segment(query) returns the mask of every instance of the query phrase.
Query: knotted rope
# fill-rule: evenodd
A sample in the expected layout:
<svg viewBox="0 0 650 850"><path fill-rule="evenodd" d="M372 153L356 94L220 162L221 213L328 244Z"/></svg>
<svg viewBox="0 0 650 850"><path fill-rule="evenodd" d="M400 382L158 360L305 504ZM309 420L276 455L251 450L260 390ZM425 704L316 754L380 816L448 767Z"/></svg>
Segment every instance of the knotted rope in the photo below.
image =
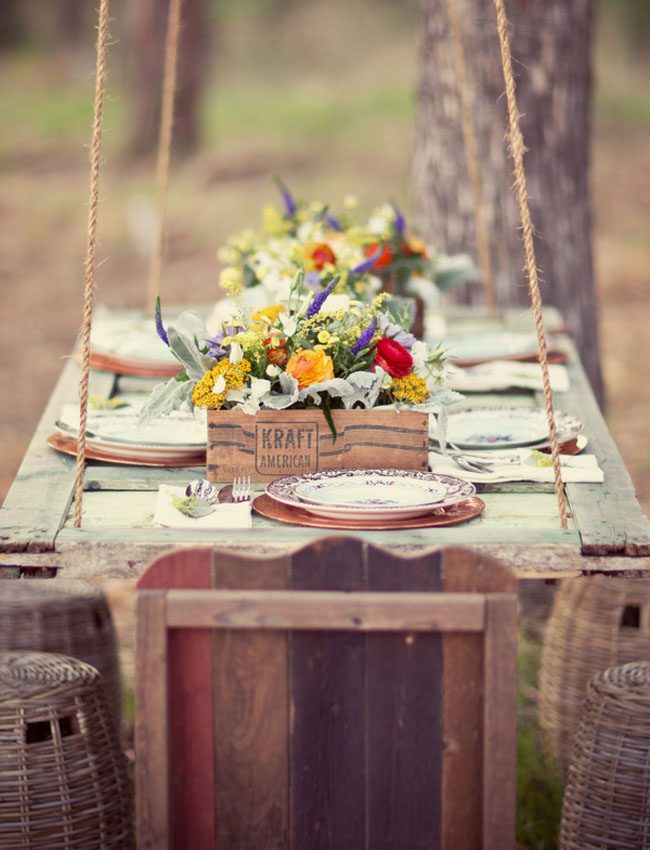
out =
<svg viewBox="0 0 650 850"><path fill-rule="evenodd" d="M561 527L567 529L567 506L561 479L559 450L553 403L553 394L549 377L547 348L542 313L538 270L535 253L532 223L524 164L525 147L520 124L508 31L508 23L503 0L494 0L508 112L508 123L507 136L514 167L515 184L514 188L520 214L527 275L537 337L539 357L542 374L545 404L553 463L555 487L559 510Z"/></svg>
<svg viewBox="0 0 650 850"><path fill-rule="evenodd" d="M152 252L148 288L148 308L153 312L156 299L160 292L161 274L164 250L168 186L172 139L180 32L181 0L170 0L167 25L160 129L156 176L157 208L157 221L155 241Z"/></svg>
<svg viewBox="0 0 650 850"><path fill-rule="evenodd" d="M82 323L81 364L82 372L79 389L80 403L79 431L77 449L74 521L75 527L81 527L82 507L86 454L86 435L89 387L90 359L90 338L95 284L96 240L99 199L99 183L103 109L106 81L106 57L109 17L108 0L100 0L98 31L96 47L96 77L94 101L94 115L90 156L90 198L87 231L87 247L85 265L84 301Z"/></svg>
<svg viewBox="0 0 650 850"><path fill-rule="evenodd" d="M493 316L496 311L496 303L490 251L489 236L482 200L481 173L472 110L470 91L467 76L464 45L456 0L446 0L447 10L453 46L461 114L461 123L466 157L472 192L475 227L481 272L486 302L489 314Z"/></svg>

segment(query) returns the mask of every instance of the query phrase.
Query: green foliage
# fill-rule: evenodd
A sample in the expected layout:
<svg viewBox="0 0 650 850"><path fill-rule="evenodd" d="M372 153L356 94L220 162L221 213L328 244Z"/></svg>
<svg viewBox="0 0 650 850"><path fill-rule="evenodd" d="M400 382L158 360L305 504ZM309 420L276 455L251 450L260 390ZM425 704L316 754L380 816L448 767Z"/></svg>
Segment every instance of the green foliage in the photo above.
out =
<svg viewBox="0 0 650 850"><path fill-rule="evenodd" d="M518 666L519 678L517 756L518 775L517 780L517 840L531 850L553 850L557 848L562 805L562 785L548 748L545 744L543 733L537 724L535 708L536 687L541 643L522 630L519 639L519 655Z"/></svg>
<svg viewBox="0 0 650 850"><path fill-rule="evenodd" d="M214 512L214 507L207 501L195 496L184 497L172 496L172 505L181 513L186 516L192 518L200 518Z"/></svg>

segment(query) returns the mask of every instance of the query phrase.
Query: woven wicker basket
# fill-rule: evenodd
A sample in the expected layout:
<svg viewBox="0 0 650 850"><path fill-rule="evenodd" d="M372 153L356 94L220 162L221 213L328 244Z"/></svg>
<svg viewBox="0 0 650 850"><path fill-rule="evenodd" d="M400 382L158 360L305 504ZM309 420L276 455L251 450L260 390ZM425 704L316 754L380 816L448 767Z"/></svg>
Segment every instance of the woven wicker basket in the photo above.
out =
<svg viewBox="0 0 650 850"><path fill-rule="evenodd" d="M583 850L587 848L601 848L605 850L639 850L650 847L650 664L646 662L611 668L595 676L588 685L584 716L576 736L564 800L560 842L560 850Z"/></svg>
<svg viewBox="0 0 650 850"><path fill-rule="evenodd" d="M551 616L546 627L540 674L539 722L546 732L561 775L566 774L575 735L582 717L586 686L593 675L609 667L635 661L650 659L650 579L618 579L599 576L578 581L568 580L562 583L557 591Z"/></svg>
<svg viewBox="0 0 650 850"><path fill-rule="evenodd" d="M21 652L0 654L0 850L125 850L132 847L132 796L125 763L110 714L104 684L96 670L83 662L55 654Z"/></svg>
<svg viewBox="0 0 650 850"><path fill-rule="evenodd" d="M96 668L104 678L114 718L119 726L121 711L121 690L116 638L109 607L102 590L82 580L43 579L8 581L3 582L0 594L0 651L25 650L59 653L80 659Z"/></svg>

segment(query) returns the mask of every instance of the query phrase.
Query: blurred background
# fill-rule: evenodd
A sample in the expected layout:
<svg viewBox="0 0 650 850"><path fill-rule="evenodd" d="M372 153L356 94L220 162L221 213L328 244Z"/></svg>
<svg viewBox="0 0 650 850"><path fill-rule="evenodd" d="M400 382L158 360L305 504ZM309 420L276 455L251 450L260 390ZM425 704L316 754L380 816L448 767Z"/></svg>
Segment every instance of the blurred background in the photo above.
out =
<svg viewBox="0 0 650 850"><path fill-rule="evenodd" d="M262 204L276 199L269 175L280 172L299 196L340 202L349 192L358 196L365 209L394 196L409 212L420 18L418 3L397 0L186 0L189 67L181 68L186 106L179 118L168 206L168 240L161 295L165 303L209 303L219 298L217 249L231 232L259 222ZM2 314L0 393L5 400L0 426L0 498L5 496L64 358L70 355L80 325L88 184L87 154L93 100L95 4L80 0L3 0L0 10L0 307ZM650 508L649 379L650 341L650 4L645 0L602 0L598 5L595 53L594 165L595 253L608 419L646 509ZM160 87L159 34L143 28L140 12L154 0L113 0L108 101L106 105L96 301L115 305L144 306L153 211L156 120L154 104Z"/></svg>

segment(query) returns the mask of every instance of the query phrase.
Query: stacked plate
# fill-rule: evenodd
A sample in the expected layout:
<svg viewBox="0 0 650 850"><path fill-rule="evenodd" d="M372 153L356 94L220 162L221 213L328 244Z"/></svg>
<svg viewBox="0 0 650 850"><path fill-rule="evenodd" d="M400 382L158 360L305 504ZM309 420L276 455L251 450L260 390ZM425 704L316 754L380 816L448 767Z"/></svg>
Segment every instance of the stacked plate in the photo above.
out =
<svg viewBox="0 0 650 850"><path fill-rule="evenodd" d="M207 429L204 417L186 413L173 413L144 426L139 425L137 412L118 410L112 411L90 411L87 424L87 448L93 455L102 455L94 459L133 464L175 466L194 465L205 462ZM54 448L67 453L76 453L76 441L78 434L78 408L65 405L61 419L56 423L57 433L48 442Z"/></svg>
<svg viewBox="0 0 650 850"><path fill-rule="evenodd" d="M180 371L180 365L167 347L156 334L152 317L142 318L130 316L100 315L93 324L91 336L91 364L92 368L124 374L146 377L172 377Z"/></svg>
<svg viewBox="0 0 650 850"><path fill-rule="evenodd" d="M436 524L435 520L427 523L426 518L443 517L448 510L471 501L476 488L470 483L454 477L426 472L395 469L364 469L360 470L336 470L280 478L266 486L266 500L285 509L283 516L277 513L273 518L299 517L307 515L334 523L356 524L360 527L372 527L375 523L385 527L399 527L400 523L423 519L418 524ZM480 506L471 503L474 510Z"/></svg>
<svg viewBox="0 0 650 850"><path fill-rule="evenodd" d="M537 359L538 347L536 336L532 334L498 331L479 334L470 334L454 336L446 336L444 340L444 346L450 361L456 365L467 367L496 360L533 361ZM549 362L564 362L566 358L562 351L549 350L548 354Z"/></svg>
<svg viewBox="0 0 650 850"><path fill-rule="evenodd" d="M478 407L471 409L458 410L448 414L446 436L447 442L461 449L466 449L541 448L548 445L548 424L546 412L541 408L496 407ZM581 420L569 414L556 411L555 417L559 443L566 443L576 439L582 430L583 424ZM431 424L431 438L437 439L435 422Z"/></svg>

